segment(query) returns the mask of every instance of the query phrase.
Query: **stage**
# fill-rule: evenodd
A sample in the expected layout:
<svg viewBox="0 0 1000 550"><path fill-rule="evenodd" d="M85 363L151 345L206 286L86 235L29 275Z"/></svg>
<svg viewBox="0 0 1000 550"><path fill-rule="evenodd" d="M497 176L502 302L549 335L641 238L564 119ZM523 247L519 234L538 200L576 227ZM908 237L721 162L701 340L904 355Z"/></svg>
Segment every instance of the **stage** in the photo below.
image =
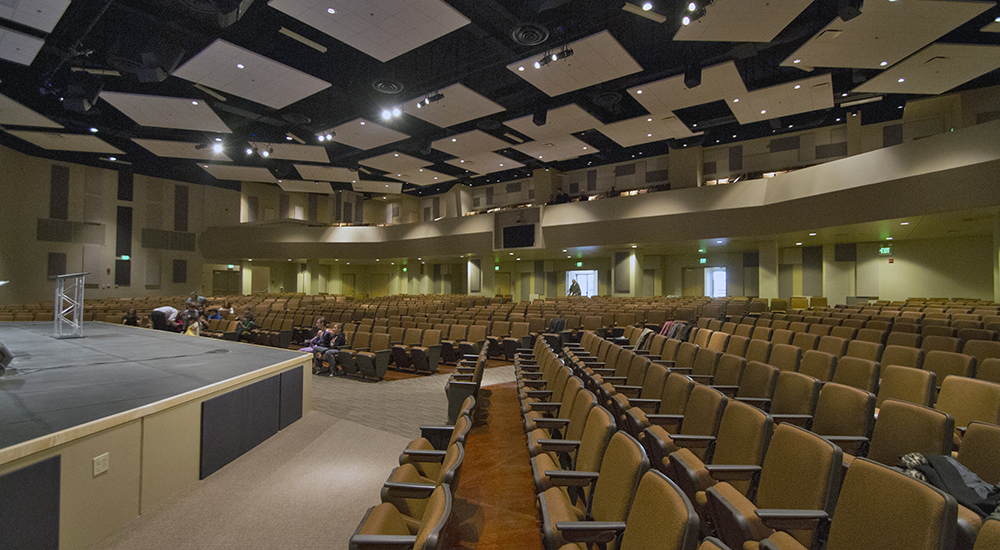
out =
<svg viewBox="0 0 1000 550"><path fill-rule="evenodd" d="M98 322L84 323L83 338L55 339L53 322L0 322L0 340L15 356L0 380L0 502L11 503L5 525L18 528L0 529L0 548L19 548L19 542L31 541L30 548L82 549L112 534L180 490L192 486L300 418L311 406L311 356L293 351Z"/></svg>

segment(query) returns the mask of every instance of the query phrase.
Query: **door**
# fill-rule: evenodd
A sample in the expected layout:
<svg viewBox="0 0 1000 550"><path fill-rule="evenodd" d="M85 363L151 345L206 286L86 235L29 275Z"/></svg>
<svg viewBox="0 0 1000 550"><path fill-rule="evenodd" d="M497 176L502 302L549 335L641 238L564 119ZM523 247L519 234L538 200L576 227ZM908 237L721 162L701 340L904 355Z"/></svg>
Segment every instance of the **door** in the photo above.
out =
<svg viewBox="0 0 1000 550"><path fill-rule="evenodd" d="M520 301L525 302L530 301L531 282L531 278L532 274L528 272L520 273Z"/></svg>
<svg viewBox="0 0 1000 550"><path fill-rule="evenodd" d="M389 295L389 274L376 274L371 274L371 297L378 297Z"/></svg>
<svg viewBox="0 0 1000 550"><path fill-rule="evenodd" d="M693 296L700 297L705 295L705 287L704 283L705 277L705 268L684 268L682 274L682 290L683 296Z"/></svg>
<svg viewBox="0 0 1000 550"><path fill-rule="evenodd" d="M568 292L574 278L578 283L581 290L581 295L587 297L591 297L598 294L598 272L595 270L572 270L567 272L566 277L566 291Z"/></svg>
<svg viewBox="0 0 1000 550"><path fill-rule="evenodd" d="M242 293L241 288L242 274L238 271L213 270L212 294L217 296L222 295L237 295Z"/></svg>
<svg viewBox="0 0 1000 550"><path fill-rule="evenodd" d="M495 272L495 289L494 294L500 296L508 296L513 294L511 288L511 274L508 272Z"/></svg>
<svg viewBox="0 0 1000 550"><path fill-rule="evenodd" d="M354 296L356 291L355 286L355 274L351 273L347 273L342 275L342 293L346 296Z"/></svg>
<svg viewBox="0 0 1000 550"><path fill-rule="evenodd" d="M643 277L642 296L649 297L655 295L655 269L643 269Z"/></svg>

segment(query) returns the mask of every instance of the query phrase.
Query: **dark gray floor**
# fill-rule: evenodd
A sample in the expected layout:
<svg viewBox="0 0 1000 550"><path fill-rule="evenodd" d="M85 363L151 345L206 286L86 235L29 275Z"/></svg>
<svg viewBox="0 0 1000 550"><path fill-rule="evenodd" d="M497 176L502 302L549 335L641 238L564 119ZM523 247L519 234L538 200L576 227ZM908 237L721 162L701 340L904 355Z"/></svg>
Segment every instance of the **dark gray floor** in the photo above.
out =
<svg viewBox="0 0 1000 550"><path fill-rule="evenodd" d="M15 356L0 382L0 448L6 447L154 402L284 361L302 357L298 352L97 322L85 323L83 331L85 338L56 340L51 322L0 323L0 340Z"/></svg>

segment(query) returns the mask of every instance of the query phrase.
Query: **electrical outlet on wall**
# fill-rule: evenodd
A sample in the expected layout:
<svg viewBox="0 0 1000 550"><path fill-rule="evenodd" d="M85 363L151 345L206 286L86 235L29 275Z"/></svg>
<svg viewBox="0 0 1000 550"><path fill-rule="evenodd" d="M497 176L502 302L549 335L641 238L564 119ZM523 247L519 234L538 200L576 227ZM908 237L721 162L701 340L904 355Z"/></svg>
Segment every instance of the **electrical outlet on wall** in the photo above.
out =
<svg viewBox="0 0 1000 550"><path fill-rule="evenodd" d="M109 453L105 453L98 456L93 459L93 476L95 477L103 473L108 471L109 467Z"/></svg>

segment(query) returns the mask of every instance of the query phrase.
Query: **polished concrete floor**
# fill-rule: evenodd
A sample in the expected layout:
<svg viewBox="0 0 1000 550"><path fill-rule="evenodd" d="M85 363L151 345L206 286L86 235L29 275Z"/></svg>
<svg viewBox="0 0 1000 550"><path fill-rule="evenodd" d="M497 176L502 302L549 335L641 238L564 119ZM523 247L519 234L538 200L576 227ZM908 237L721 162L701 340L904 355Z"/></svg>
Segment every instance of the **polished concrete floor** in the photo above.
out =
<svg viewBox="0 0 1000 550"><path fill-rule="evenodd" d="M0 340L15 356L0 380L0 448L7 447L161 400L291 359L299 358L303 355L293 351L97 322L84 323L82 339L55 339L52 322L0 323Z"/></svg>

